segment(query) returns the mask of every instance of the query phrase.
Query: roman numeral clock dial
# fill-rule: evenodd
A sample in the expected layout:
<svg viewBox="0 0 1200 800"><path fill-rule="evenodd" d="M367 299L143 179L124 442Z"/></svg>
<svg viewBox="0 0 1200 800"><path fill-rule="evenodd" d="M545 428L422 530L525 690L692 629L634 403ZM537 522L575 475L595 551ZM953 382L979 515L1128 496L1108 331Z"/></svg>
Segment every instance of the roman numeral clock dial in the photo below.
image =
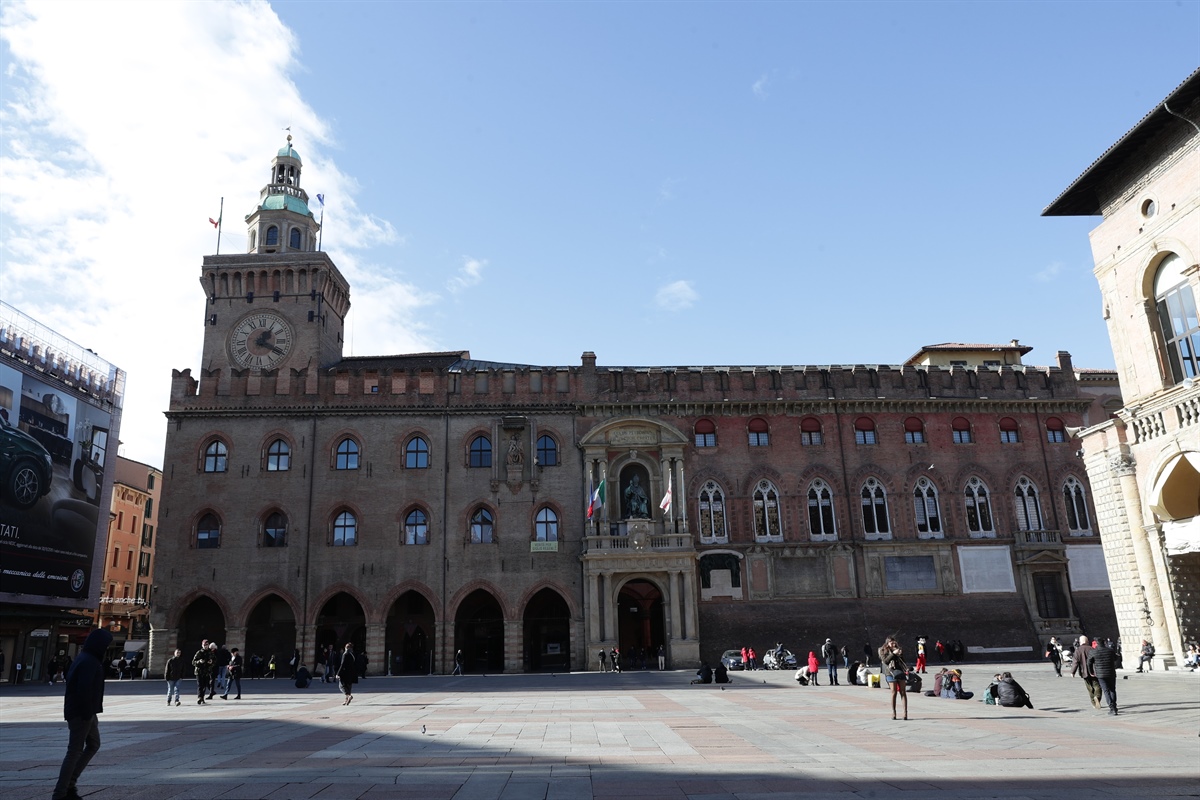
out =
<svg viewBox="0 0 1200 800"><path fill-rule="evenodd" d="M234 362L243 368L262 369L274 369L288 357L293 343L293 333L287 322L279 315L269 312L260 312L248 316L239 322L230 334L229 341L230 354Z"/></svg>

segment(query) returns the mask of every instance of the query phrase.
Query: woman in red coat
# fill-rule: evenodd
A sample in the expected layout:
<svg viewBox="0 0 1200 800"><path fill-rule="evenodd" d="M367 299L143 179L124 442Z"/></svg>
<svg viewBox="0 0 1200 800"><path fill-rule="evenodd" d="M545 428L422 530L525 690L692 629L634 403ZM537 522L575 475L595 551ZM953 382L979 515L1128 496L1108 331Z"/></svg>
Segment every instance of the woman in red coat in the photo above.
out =
<svg viewBox="0 0 1200 800"><path fill-rule="evenodd" d="M820 665L814 651L810 651L808 655L808 675L811 685L815 686L819 685L817 679L820 669Z"/></svg>

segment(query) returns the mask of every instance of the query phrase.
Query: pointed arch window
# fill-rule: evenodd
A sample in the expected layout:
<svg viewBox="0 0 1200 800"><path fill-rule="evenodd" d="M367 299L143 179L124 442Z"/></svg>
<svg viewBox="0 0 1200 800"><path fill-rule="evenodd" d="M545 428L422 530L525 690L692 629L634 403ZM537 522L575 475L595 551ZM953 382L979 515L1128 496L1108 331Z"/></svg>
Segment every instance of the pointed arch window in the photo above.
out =
<svg viewBox="0 0 1200 800"><path fill-rule="evenodd" d="M832 501L832 492L828 484L823 479L814 479L810 485L807 493L808 513L811 537L815 539L836 539L836 527L834 511Z"/></svg>
<svg viewBox="0 0 1200 800"><path fill-rule="evenodd" d="M868 478L863 485L861 492L861 502L864 534L870 538L890 538L890 524L885 490L881 483L875 478Z"/></svg>
<svg viewBox="0 0 1200 800"><path fill-rule="evenodd" d="M214 440L208 444L205 449L203 463L203 471L206 473L222 473L227 471L227 463L228 451L226 446L221 440Z"/></svg>
<svg viewBox="0 0 1200 800"><path fill-rule="evenodd" d="M765 447L769 445L769 428L767 422L760 418L755 418L750 421L748 426L749 446L754 447Z"/></svg>
<svg viewBox="0 0 1200 800"><path fill-rule="evenodd" d="M755 535L757 539L777 539L782 538L782 534L779 509L779 497L778 490L769 480L763 479L758 482L753 493L754 523Z"/></svg>
<svg viewBox="0 0 1200 800"><path fill-rule="evenodd" d="M544 467L558 466L558 449L557 444L554 438L548 435L541 435L537 441L537 453L538 465Z"/></svg>
<svg viewBox="0 0 1200 800"><path fill-rule="evenodd" d="M955 444L967 444L973 441L970 423L965 417L956 417L951 421L952 435L952 439Z"/></svg>
<svg viewBox="0 0 1200 800"><path fill-rule="evenodd" d="M294 227L290 229L289 236L289 248L296 250L301 249L301 232L299 228Z"/></svg>
<svg viewBox="0 0 1200 800"><path fill-rule="evenodd" d="M999 428L1000 442L1004 444L1014 444L1019 442L1019 428L1017 422L1008 416L999 420Z"/></svg>
<svg viewBox="0 0 1200 800"><path fill-rule="evenodd" d="M428 517L423 509L414 509L405 517L405 545L424 545L429 543L428 536Z"/></svg>
<svg viewBox="0 0 1200 800"><path fill-rule="evenodd" d="M470 532L471 542L475 544L489 544L494 542L494 524L491 512L484 508L479 508L472 515L470 521Z"/></svg>
<svg viewBox="0 0 1200 800"><path fill-rule="evenodd" d="M334 519L332 534L332 546L355 546L357 542L357 518L351 511L342 511Z"/></svg>
<svg viewBox="0 0 1200 800"><path fill-rule="evenodd" d="M1070 476L1065 481L1062 489L1067 515L1068 530L1073 533L1078 534L1091 533L1090 519L1087 506L1086 493L1084 486L1077 478Z"/></svg>
<svg viewBox="0 0 1200 800"><path fill-rule="evenodd" d="M545 507L538 511L535 521L535 537L536 541L558 541L558 516L550 507Z"/></svg>
<svg viewBox="0 0 1200 800"><path fill-rule="evenodd" d="M287 547L287 532L288 522L286 516L280 512L276 511L271 513L264 522L262 542L262 547Z"/></svg>
<svg viewBox="0 0 1200 800"><path fill-rule="evenodd" d="M923 422L920 418L914 417L906 418L904 425L905 435L905 442L911 444L922 444L926 442Z"/></svg>
<svg viewBox="0 0 1200 800"><path fill-rule="evenodd" d="M270 225L267 229L264 239L264 246L278 246L279 242L279 228L274 225Z"/></svg>
<svg viewBox="0 0 1200 800"><path fill-rule="evenodd" d="M715 447L717 443L715 424L710 420L702 419L695 422L694 429L695 444L697 448L711 447Z"/></svg>
<svg viewBox="0 0 1200 800"><path fill-rule="evenodd" d="M943 534L937 490L934 484L927 477L921 477L917 481L913 491L914 509L915 520L919 538L942 538Z"/></svg>
<svg viewBox="0 0 1200 800"><path fill-rule="evenodd" d="M801 433L801 442L802 446L817 446L823 444L823 437L822 426L820 420L814 417L809 417L802 420L800 425Z"/></svg>
<svg viewBox="0 0 1200 800"><path fill-rule="evenodd" d="M429 466L429 446L426 440L420 436L415 436L405 445L405 465L407 469L427 469Z"/></svg>
<svg viewBox="0 0 1200 800"><path fill-rule="evenodd" d="M335 470L357 470L359 466L359 447L356 441L350 438L345 438L339 442L335 455Z"/></svg>
<svg viewBox="0 0 1200 800"><path fill-rule="evenodd" d="M221 523L217 516L211 513L207 513L201 517L197 525L196 534L196 547L200 549L214 549L220 547L221 529Z"/></svg>
<svg viewBox="0 0 1200 800"><path fill-rule="evenodd" d="M700 535L702 539L711 540L726 540L727 534L723 491L715 481L709 480L701 488L699 495L699 507Z"/></svg>
<svg viewBox="0 0 1200 800"><path fill-rule="evenodd" d="M489 438L483 435L479 435L472 440L469 447L469 459L468 464L470 468L486 468L491 466L492 462L492 446Z"/></svg>
<svg viewBox="0 0 1200 800"><path fill-rule="evenodd" d="M1066 433L1064 424L1061 419L1051 417L1046 420L1046 435L1048 443L1062 443L1066 441Z"/></svg>
<svg viewBox="0 0 1200 800"><path fill-rule="evenodd" d="M290 447L283 439L275 439L268 447L267 452L266 467L267 471L288 471L290 468Z"/></svg>
<svg viewBox="0 0 1200 800"><path fill-rule="evenodd" d="M877 442L876 430L874 421L867 417L860 417L855 422L855 442L859 445L875 445Z"/></svg>
<svg viewBox="0 0 1200 800"><path fill-rule="evenodd" d="M1014 492L1015 510L1018 529L1022 531L1041 531L1043 527L1038 490L1035 484L1026 477L1021 477L1017 482Z"/></svg>
<svg viewBox="0 0 1200 800"><path fill-rule="evenodd" d="M1177 384L1188 378L1195 378L1200 372L1200 327L1193 291L1183 272L1186 265L1177 254L1171 253L1164 258L1157 269L1154 281L1155 301L1158 313L1160 332L1164 343L1172 381Z"/></svg>
<svg viewBox="0 0 1200 800"><path fill-rule="evenodd" d="M995 536L989 493L985 484L977 477L972 477L967 482L964 492L965 506L969 535L982 538Z"/></svg>

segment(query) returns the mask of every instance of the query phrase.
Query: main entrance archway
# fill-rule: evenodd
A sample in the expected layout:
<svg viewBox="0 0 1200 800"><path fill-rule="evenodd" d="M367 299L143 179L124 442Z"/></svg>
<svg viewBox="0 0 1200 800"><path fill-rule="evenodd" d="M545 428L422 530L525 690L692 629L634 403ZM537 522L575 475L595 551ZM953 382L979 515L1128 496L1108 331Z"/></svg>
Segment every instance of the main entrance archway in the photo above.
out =
<svg viewBox="0 0 1200 800"><path fill-rule="evenodd" d="M634 579L622 586L618 596L617 612L618 632L623 668L639 668L653 663L658 647L665 643L665 636L663 596L659 588L649 581L642 579Z"/></svg>
<svg viewBox="0 0 1200 800"><path fill-rule="evenodd" d="M366 639L366 624L365 613L357 600L347 593L340 592L326 602L316 620L316 648L313 654L314 662L323 661L320 657L329 646L334 646L335 653L340 653L347 642L351 643L356 653L365 653Z"/></svg>
<svg viewBox="0 0 1200 800"><path fill-rule="evenodd" d="M481 589L473 592L459 605L455 621L455 650L463 650L465 668L472 672L502 672L504 665L504 637L503 614L500 604L489 592Z"/></svg>
<svg viewBox="0 0 1200 800"><path fill-rule="evenodd" d="M279 663L285 663L290 660L293 651L296 646L296 629L295 618L290 605L278 595L272 594L260 600L248 617L246 632L246 659L258 654L267 664L273 656Z"/></svg>
<svg viewBox="0 0 1200 800"><path fill-rule="evenodd" d="M524 662L526 671L569 671L571 662L570 643L570 610L565 600L556 590L545 588L535 594L526 607L523 620Z"/></svg>
<svg viewBox="0 0 1200 800"><path fill-rule="evenodd" d="M224 644L226 635L226 622L220 607L211 597L203 596L190 603L180 617L178 646L190 662L191 656L198 651L203 640Z"/></svg>
<svg viewBox="0 0 1200 800"><path fill-rule="evenodd" d="M391 674L431 674L433 665L431 660L435 638L436 626L434 610L426 598L417 591L408 591L401 595L392 605L388 613L385 636L385 648L391 660Z"/></svg>

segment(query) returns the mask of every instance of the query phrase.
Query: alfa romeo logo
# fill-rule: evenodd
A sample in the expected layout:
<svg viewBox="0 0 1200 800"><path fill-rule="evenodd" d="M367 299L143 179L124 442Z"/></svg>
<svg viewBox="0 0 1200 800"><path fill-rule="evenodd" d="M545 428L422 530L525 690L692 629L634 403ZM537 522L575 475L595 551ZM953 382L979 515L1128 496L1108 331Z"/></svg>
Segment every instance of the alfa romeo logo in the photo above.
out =
<svg viewBox="0 0 1200 800"><path fill-rule="evenodd" d="M70 583L72 590L77 592L81 590L85 582L85 577L84 573L80 568L74 571L71 577Z"/></svg>

